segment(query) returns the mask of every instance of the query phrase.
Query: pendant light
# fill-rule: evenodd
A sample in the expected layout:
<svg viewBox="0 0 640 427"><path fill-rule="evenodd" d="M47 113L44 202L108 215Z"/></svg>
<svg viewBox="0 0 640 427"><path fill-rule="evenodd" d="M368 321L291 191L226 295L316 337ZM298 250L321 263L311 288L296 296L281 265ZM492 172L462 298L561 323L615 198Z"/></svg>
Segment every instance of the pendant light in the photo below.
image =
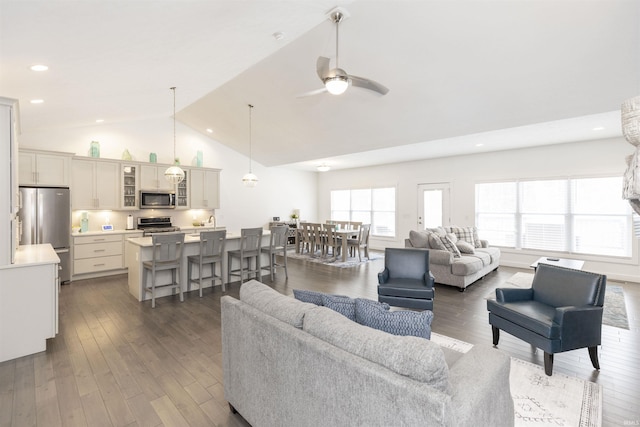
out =
<svg viewBox="0 0 640 427"><path fill-rule="evenodd" d="M167 181L172 184L177 184L184 180L185 176L185 172L179 167L176 155L176 96L175 91L176 87L172 87L169 89L173 91L173 131L174 149L173 153L174 157L174 165L167 168L164 175Z"/></svg>
<svg viewBox="0 0 640 427"><path fill-rule="evenodd" d="M252 163L252 113L253 105L248 104L249 110L249 173L245 174L242 179L244 185L248 187L256 187L258 180L257 176L252 173L252 167L251 169Z"/></svg>

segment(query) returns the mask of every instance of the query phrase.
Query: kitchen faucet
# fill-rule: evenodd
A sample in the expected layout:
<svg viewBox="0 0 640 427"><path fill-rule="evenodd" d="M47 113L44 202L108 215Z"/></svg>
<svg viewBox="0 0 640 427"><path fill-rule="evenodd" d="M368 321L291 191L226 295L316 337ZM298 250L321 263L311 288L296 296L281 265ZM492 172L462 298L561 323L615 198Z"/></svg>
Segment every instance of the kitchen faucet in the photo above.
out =
<svg viewBox="0 0 640 427"><path fill-rule="evenodd" d="M213 226L215 229L216 225L216 219L214 215L211 215L208 220L208 221L209 224L213 223Z"/></svg>

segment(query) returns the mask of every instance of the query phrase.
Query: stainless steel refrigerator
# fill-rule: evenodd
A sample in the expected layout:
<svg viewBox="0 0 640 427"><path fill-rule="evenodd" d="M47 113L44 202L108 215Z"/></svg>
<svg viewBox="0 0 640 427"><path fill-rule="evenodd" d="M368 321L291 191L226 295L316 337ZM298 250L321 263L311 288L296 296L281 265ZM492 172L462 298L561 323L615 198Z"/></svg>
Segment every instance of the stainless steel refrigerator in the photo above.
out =
<svg viewBox="0 0 640 427"><path fill-rule="evenodd" d="M20 245L51 243L60 260L60 269L59 274L60 284L70 281L70 237L71 231L70 194L68 188L36 187L20 187L21 199L21 205L18 214L20 222Z"/></svg>

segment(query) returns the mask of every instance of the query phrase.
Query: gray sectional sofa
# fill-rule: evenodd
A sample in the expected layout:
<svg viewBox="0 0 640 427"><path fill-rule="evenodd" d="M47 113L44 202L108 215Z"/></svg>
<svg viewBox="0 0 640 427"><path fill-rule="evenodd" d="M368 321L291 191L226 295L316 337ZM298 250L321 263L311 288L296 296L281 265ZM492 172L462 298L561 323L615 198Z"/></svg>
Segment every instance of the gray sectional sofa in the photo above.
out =
<svg viewBox="0 0 640 427"><path fill-rule="evenodd" d="M425 248L429 250L430 270L434 277L436 283L444 284L458 287L460 291L464 291L466 287L498 268L500 260L500 248L490 247L488 241L479 239L475 227L464 227L446 226L417 231L412 230L408 239L405 239L405 247L420 248Z"/></svg>
<svg viewBox="0 0 640 427"><path fill-rule="evenodd" d="M233 411L237 411L253 426L416 426L512 426L514 422L513 402L509 385L510 358L491 346L475 346L465 354L443 348L424 338L393 335L361 325L328 308L296 300L254 280L243 284L240 291L240 300L227 296L221 297L224 389L225 396Z"/></svg>

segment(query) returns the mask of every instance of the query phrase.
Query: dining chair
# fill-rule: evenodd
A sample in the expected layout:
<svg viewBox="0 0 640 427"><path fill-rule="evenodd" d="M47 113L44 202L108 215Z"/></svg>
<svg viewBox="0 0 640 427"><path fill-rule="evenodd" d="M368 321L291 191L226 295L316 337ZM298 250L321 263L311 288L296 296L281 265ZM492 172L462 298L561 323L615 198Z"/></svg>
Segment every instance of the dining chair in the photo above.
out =
<svg viewBox="0 0 640 427"><path fill-rule="evenodd" d="M311 254L315 254L319 250L322 256L324 252L324 238L323 225L319 223L311 223L312 237L313 242Z"/></svg>
<svg viewBox="0 0 640 427"><path fill-rule="evenodd" d="M285 277L288 278L287 259L287 241L289 229L288 225L279 225L270 227L270 241L269 246L262 247L260 252L268 254L269 258L269 265L261 268L269 270L271 279L273 282L276 269L276 267L283 267L285 272ZM283 263L279 265L276 261L276 256L280 255L283 259Z"/></svg>
<svg viewBox="0 0 640 427"><path fill-rule="evenodd" d="M182 285L179 281L183 256L184 238L184 233L163 233L152 236L152 260L142 261L143 271L143 275L142 279L145 287L145 293L151 293L152 303L152 308L155 308L155 297L157 288L171 287L173 294L178 288L180 301L184 301ZM158 284L158 273L164 271L171 271L171 283ZM151 283L148 285L148 272L151 272Z"/></svg>
<svg viewBox="0 0 640 427"><path fill-rule="evenodd" d="M300 223L301 227L298 235L299 237L299 248L298 253L303 254L306 246L308 252L310 252L313 240L312 235L311 223Z"/></svg>
<svg viewBox="0 0 640 427"><path fill-rule="evenodd" d="M214 231L204 231L200 233L199 253L196 255L187 256L187 290L190 291L192 283L198 283L199 289L199 296L202 297L203 281L211 280L212 289L218 279L222 287L222 291L225 292L226 288L224 280L222 263L226 238L226 230L216 230ZM204 276L204 268L210 265L211 271L211 276ZM194 278L192 277L193 266L197 266L198 277ZM220 265L220 274L216 276L216 265Z"/></svg>
<svg viewBox="0 0 640 427"><path fill-rule="evenodd" d="M357 239L348 239L347 244L350 250L352 249L357 250L358 256L360 261L362 261L361 250L364 250L365 257L369 260L369 250L368 246L370 230L371 224L362 224L359 229Z"/></svg>
<svg viewBox="0 0 640 427"><path fill-rule="evenodd" d="M332 250L333 258L336 258L340 251L341 243L340 238L336 232L337 227L336 224L325 224L323 227L324 240L323 245L323 256L327 256L331 247Z"/></svg>
<svg viewBox="0 0 640 427"><path fill-rule="evenodd" d="M248 280L253 273L257 281L261 279L261 245L263 230L260 226L256 228L247 228L241 229L240 248L235 250L227 251L228 264L227 273L227 282L230 283L232 275L240 277L240 282L242 285L244 278L245 273ZM237 258L239 262L239 269L232 269L233 260ZM252 262L255 258L255 268L252 268ZM246 260L246 269L245 267Z"/></svg>

